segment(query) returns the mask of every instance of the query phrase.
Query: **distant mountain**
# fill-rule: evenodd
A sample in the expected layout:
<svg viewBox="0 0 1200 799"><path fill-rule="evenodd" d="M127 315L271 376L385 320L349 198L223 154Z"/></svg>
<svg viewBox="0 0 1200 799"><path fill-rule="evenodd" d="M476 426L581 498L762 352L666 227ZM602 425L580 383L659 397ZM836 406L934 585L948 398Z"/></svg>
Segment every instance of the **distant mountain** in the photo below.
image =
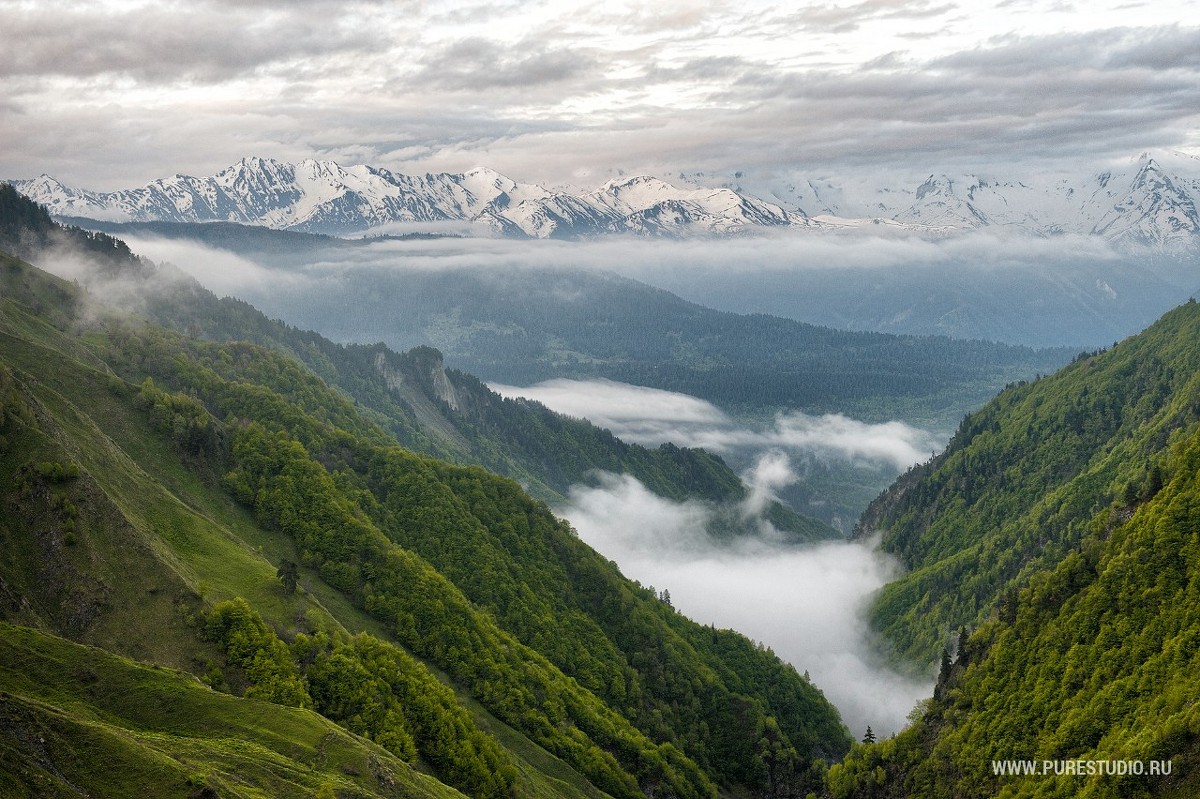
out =
<svg viewBox="0 0 1200 799"><path fill-rule="evenodd" d="M845 224L846 219L880 219L906 226L920 226L927 230L958 231L992 227L1015 229L1039 236L1070 234L1101 236L1119 245L1147 246L1167 251L1194 250L1200 242L1200 160L1177 152L1157 154L1144 153L1121 168L1108 168L1074 178L972 174L962 175L932 174L915 186L844 185L835 181L811 180L801 177L764 187L762 193L785 207L803 208L811 223L818 226Z"/></svg>
<svg viewBox="0 0 1200 799"><path fill-rule="evenodd" d="M58 215L117 221L238 222L290 230L347 235L400 223L478 225L501 235L538 238L572 238L616 234L676 236L788 228L831 230L880 225L937 235L989 226L1015 227L1038 236L1072 233L1102 236L1120 244L1148 245L1165 250L1193 249L1200 240L1200 163L1186 156L1170 155L1166 160L1145 154L1120 171L1110 169L1077 179L931 175L917 186L848 188L835 182L798 178L767 189L774 199L762 200L737 185L680 187L654 177L638 176L611 180L595 190L557 189L516 181L487 168L414 176L363 165L344 167L334 162L308 159L295 164L249 157L210 177L171 176L139 188L97 193L67 186L49 176L10 181L17 189ZM692 183L720 183L719 178L692 176Z"/></svg>
<svg viewBox="0 0 1200 799"><path fill-rule="evenodd" d="M154 181L143 188L103 193L72 189L45 175L33 180L12 182L20 191L59 215L123 221L162 221L185 222L229 221L310 232L348 234L397 223L474 223L504 235L539 238L570 237L616 233L664 234L695 230L726 233L748 226L804 225L804 216L727 189L680 189L655 178L637 177L612 181L589 193L571 193L518 182L483 167L460 174L441 173L411 176L366 166L343 167L331 161L304 160L296 165L263 158L247 158L213 176L201 178L178 175Z"/></svg>
<svg viewBox="0 0 1200 799"><path fill-rule="evenodd" d="M520 797L717 799L718 795L805 795L850 741L836 711L808 680L765 648L733 632L693 623L672 609L667 598L633 583L513 480L412 452L395 435L409 420L392 419L385 404L370 406L273 347L167 329L108 306L86 284L58 279L0 250L0 619L0 797L161 796L176 799L243 796ZM109 255L91 267L131 283L172 277L129 255L107 236L54 228L7 187L0 187L0 208L27 209L1 231L25 230L16 243L57 234ZM446 405L488 401L452 386L431 351L414 353L410 365L381 349L389 383L420 366ZM273 332L322 361L319 340L287 337L281 326ZM230 313L223 319L250 325L253 315Z"/></svg>

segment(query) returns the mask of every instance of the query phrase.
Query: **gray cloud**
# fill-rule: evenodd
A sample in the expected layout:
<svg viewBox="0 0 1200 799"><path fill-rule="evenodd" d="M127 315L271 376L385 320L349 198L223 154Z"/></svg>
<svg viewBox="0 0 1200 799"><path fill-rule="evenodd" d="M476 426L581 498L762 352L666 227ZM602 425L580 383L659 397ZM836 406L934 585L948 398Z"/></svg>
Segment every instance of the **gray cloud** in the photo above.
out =
<svg viewBox="0 0 1200 799"><path fill-rule="evenodd" d="M0 75L68 76L91 80L101 75L127 76L146 82L176 81L221 82L282 61L296 68L296 59L378 47L377 34L335 14L332 21L327 13L308 15L254 11L240 6L217 13L203 4L173 7L147 6L119 12L88 4L52 5L44 3L33 8L0 8L0 21L8 36L22 45L0 51Z"/></svg>
<svg viewBox="0 0 1200 799"><path fill-rule="evenodd" d="M790 132L800 158L831 160L843 164L918 160L934 171L947 164L1056 158L1064 162L1099 146L1111 154L1136 152L1138 140L1153 148L1180 141L1195 122L1200 102L1200 85L1191 59L1181 59L1169 70L1146 69L1141 63L1165 39L1173 49L1185 50L1196 41L1197 31L1161 30L1128 30L999 39L989 46L923 62L892 56L886 64L848 74L839 72L761 73L744 76L734 90L772 102L755 107L750 130Z"/></svg>
<svg viewBox="0 0 1200 799"><path fill-rule="evenodd" d="M512 45L477 37L453 42L426 58L416 79L434 87L455 91L477 92L490 89L525 89L561 84L573 78L595 76L600 66L596 57L587 49L547 48L535 42L525 41ZM571 87L575 93L587 89L585 84Z"/></svg>
<svg viewBox="0 0 1200 799"><path fill-rule="evenodd" d="M6 143L0 174L17 177L47 172L90 188L121 186L171 173L212 171L250 153L296 158L354 153L354 159L404 171L459 170L485 163L522 179L564 182L625 172L828 170L842 172L916 163L927 171L947 171L962 163L1035 162L1039 169L1087 157L1099 159L1161 147L1196 147L1200 30L1193 26L1152 26L1166 15L1144 5L1146 27L1094 29L1043 3L1012 15L1025 23L1051 13L1067 33L1018 36L1003 27L989 40L954 3L879 0L793 9L769 4L749 14L732 3L674 4L666 8L464 3L436 13L420 3L235 3L214 1L182 5L58 4L46 7L0 1L0 26L21 45L0 53L0 127Z"/></svg>
<svg viewBox="0 0 1200 799"><path fill-rule="evenodd" d="M776 18L773 22L790 28L828 33L845 33L857 30L866 23L874 20L926 19L942 15L955 10L955 3L932 2L925 0L862 0L843 6L825 4L808 7L801 11Z"/></svg>

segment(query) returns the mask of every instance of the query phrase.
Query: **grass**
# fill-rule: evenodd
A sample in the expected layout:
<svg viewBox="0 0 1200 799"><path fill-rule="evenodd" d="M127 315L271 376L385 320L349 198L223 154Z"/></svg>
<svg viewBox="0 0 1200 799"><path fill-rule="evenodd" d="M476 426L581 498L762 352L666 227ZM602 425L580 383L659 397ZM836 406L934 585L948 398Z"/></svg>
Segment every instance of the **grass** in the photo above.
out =
<svg viewBox="0 0 1200 799"><path fill-rule="evenodd" d="M96 648L80 645L27 628L0 623L0 731L0 793L7 797L203 797L311 797L326 786L342 797L453 797L461 794L416 771L381 748L347 732L314 713L216 693L187 673L149 667Z"/></svg>
<svg viewBox="0 0 1200 799"><path fill-rule="evenodd" d="M9 512L0 515L0 603L6 589L26 601L23 610L2 610L3 617L41 631L5 627L8 661L16 657L8 639L42 640L47 633L61 633L109 652L105 664L123 674L97 695L91 667L62 671L46 680L48 665L39 655L16 669L0 670L0 732L0 796L29 796L171 796L200 796L210 787L220 796L311 796L328 782L340 797L377 795L345 775L316 779L299 773L328 757L330 746L368 747L376 758L381 751L321 720L321 744L311 738L314 715L217 694L182 673L163 683L160 673L123 657L198 674L220 655L201 635L195 617L214 602L241 595L286 637L300 630L320 629L339 637L365 631L394 643L389 631L301 566L301 591L287 596L274 574L280 559L299 560L289 538L258 526L253 516L219 488L221 464L191 462L151 428L148 415L133 402L138 389L115 378L96 354L95 343L63 332L6 300L0 300L0 360L12 370L37 418L36 425L12 424L0 460ZM597 799L604 796L575 771L458 693L479 723L509 751L520 774L522 796ZM81 477L37 488L36 497L19 495L18 476L24 466L45 461L78 463ZM78 509L77 527L69 544L57 503L66 499ZM355 745L328 737L331 728ZM364 766L350 764L357 774L371 773Z"/></svg>

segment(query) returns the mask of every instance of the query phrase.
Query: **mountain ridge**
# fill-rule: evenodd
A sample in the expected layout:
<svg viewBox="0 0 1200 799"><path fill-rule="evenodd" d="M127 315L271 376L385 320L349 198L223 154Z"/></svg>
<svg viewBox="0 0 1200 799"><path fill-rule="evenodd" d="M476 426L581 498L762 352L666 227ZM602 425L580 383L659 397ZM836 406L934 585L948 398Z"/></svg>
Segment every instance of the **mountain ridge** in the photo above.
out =
<svg viewBox="0 0 1200 799"><path fill-rule="evenodd" d="M402 761L432 768L439 780L479 796L559 796L553 781L565 775L586 794L717 796L718 785L758 792L777 779L812 787L823 762L849 743L835 711L796 670L741 636L686 621L661 598L622 576L514 482L472 466L451 465L404 449L363 409L291 357L247 342L214 342L105 310L87 300L85 289L4 254L0 256L0 473L7 475L0 519L0 616L42 634L67 635L126 656L186 671L249 702L257 698L317 710L358 735L354 757L369 757L365 738L385 746ZM52 752L0 744L0 789L28 786L83 738L56 722ZM220 751L165 775L179 796L314 795L297 788L237 788L211 765ZM22 735L48 717L87 718L97 680L72 669L49 709L17 720ZM181 705L156 692L126 705L160 722ZM92 794L138 796L123 780L119 794L77 770ZM196 700L198 718L214 718L233 705ZM0 675L6 693L38 698L11 675ZM114 669L142 681L148 671L123 662ZM432 697L440 707L409 706L415 678L417 697ZM363 708L360 688L387 701ZM41 680L53 666L27 661ZM131 760L159 757L140 746ZM144 263L126 260L113 266L136 270ZM22 595L40 600L32 609L20 605ZM112 252L113 240L87 238ZM119 533L145 546L123 547ZM116 719L109 740L123 737Z"/></svg>
<svg viewBox="0 0 1200 799"><path fill-rule="evenodd" d="M916 187L851 187L799 177L753 192L734 182L700 173L681 177L683 187L649 175L614 178L591 190L522 183L484 166L460 173L409 175L366 165L343 166L331 160L307 159L294 163L249 156L208 178L175 174L133 189L99 192L72 188L47 175L8 182L56 215L131 222L238 222L280 229L349 236L398 225L477 227L494 234L523 238L579 238L619 234L645 236L731 235L774 230L840 231L877 226L929 236L943 236L985 227L1016 229L1035 236L1096 235L1125 247L1149 247L1170 252L1191 251L1200 241L1200 171L1187 159L1144 153L1124 167L1104 169L1083 177L1022 179L932 173Z"/></svg>
<svg viewBox="0 0 1200 799"><path fill-rule="evenodd" d="M1200 781L1200 693L1194 676L1200 659L1200 537L1200 305L1193 301L1169 311L1154 325L1104 351L1082 355L1056 374L1010 388L966 420L944 453L903 477L863 515L863 532L880 531L883 549L897 554L910 571L880 592L872 619L903 656L936 663L941 650L935 694L910 716L910 727L890 739L860 743L828 773L827 794L838 799L921 796L988 797L1194 797ZM1033 770L1010 770L1005 765L1025 761Z"/></svg>

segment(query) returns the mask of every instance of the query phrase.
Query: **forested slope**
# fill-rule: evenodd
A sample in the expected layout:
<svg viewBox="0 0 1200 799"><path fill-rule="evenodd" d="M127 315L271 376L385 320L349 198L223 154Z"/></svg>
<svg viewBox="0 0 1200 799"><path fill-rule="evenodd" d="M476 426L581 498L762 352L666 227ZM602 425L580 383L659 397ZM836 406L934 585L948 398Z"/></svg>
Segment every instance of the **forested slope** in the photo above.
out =
<svg viewBox="0 0 1200 799"><path fill-rule="evenodd" d="M251 343L209 342L104 311L78 289L5 255L0 268L0 393L3 397L0 464L6 482L0 586L4 619L105 648L117 654L192 672L214 687L241 696L312 709L454 787L476 796L524 795L712 796L719 788L782 796L818 784L823 760L844 751L847 736L831 705L794 669L737 634L695 625L616 571L515 483L475 467L450 465L402 448L377 412L365 412L294 359ZM25 748L12 753L11 780L27 786L44 763L63 756ZM86 679L55 700L81 709L88 702ZM223 784L217 773L192 779L196 791ZM262 782L269 795L297 795ZM156 757L142 746L135 757Z"/></svg>
<svg viewBox="0 0 1200 799"><path fill-rule="evenodd" d="M1154 463L1156 478L1135 496L1119 498L1091 518L1080 545L1065 554L1057 566L1039 571L969 638L942 674L935 697L912 726L892 740L856 749L829 776L834 797L1086 797L1195 796L1200 789L1200 610L1200 432L1193 424L1177 430ZM993 770L993 761L1035 761L1039 774L1000 777Z"/></svg>
<svg viewBox="0 0 1200 799"><path fill-rule="evenodd" d="M906 655L923 659L945 644L935 696L897 738L856 748L829 776L828 791L834 797L1065 797L1194 796L1200 788L1200 492L1200 305L1190 302L1108 352L1084 355L1060 373L1032 384L1013 387L966 421L945 454L908 475L874 505L869 524L883 530L885 545L905 558L912 571L885 589L874 616ZM993 761L1030 761L1037 772L1018 776L996 774Z"/></svg>
<svg viewBox="0 0 1200 799"><path fill-rule="evenodd" d="M134 255L121 240L57 224L40 208L3 183L0 187L0 244L30 259L75 264L76 280L96 295L196 339L253 342L298 359L330 385L354 399L361 413L389 432L401 445L451 462L475 464L516 479L534 496L551 502L563 499L571 486L591 480L597 470L632 475L657 494L677 500L693 497L728 507L745 499L745 486L720 458L701 450L664 445L653 449L626 443L584 420L568 418L530 401L504 399L471 375L443 367L441 352L424 346L400 354L383 345L342 345L271 319L243 301L218 297L170 266L160 267ZM781 531L799 541L837 537L836 530L774 502L768 516ZM271 232L270 246L279 245L278 237L309 239L301 234ZM738 519L737 513L724 513L721 518Z"/></svg>
<svg viewBox="0 0 1200 799"><path fill-rule="evenodd" d="M1194 301L1170 312L1146 331L1105 352L1083 355L1052 377L1011 386L981 410L966 417L946 450L928 463L912 469L871 505L863 518L860 533L882 530L882 547L900 558L910 573L886 587L875 607L874 619L903 657L932 663L961 625L975 625L1033 574L1055 566L1084 539L1094 514L1116 501L1128 505L1154 491L1163 481L1156 464L1170 437L1192 429L1200 414L1200 308Z"/></svg>

